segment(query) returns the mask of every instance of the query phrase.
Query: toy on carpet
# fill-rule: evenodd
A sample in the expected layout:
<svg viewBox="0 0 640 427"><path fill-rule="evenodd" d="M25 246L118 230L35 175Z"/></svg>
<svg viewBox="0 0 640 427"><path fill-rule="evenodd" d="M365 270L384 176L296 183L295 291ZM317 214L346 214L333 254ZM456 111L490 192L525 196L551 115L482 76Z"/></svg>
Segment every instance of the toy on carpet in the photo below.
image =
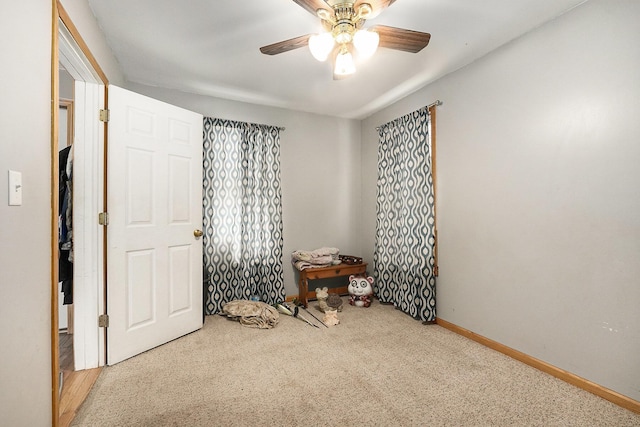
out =
<svg viewBox="0 0 640 427"><path fill-rule="evenodd" d="M313 317L316 320L324 326L328 328L328 327L322 320L317 317L310 311L305 307L304 306L298 298L294 298L292 302L297 307L303 310Z"/></svg>
<svg viewBox="0 0 640 427"><path fill-rule="evenodd" d="M374 279L370 276L367 277L351 275L349 279L348 291L350 295L349 304L358 307L369 307L371 304L371 299L373 294L373 290L372 286Z"/></svg>
<svg viewBox="0 0 640 427"><path fill-rule="evenodd" d="M336 325L340 323L340 321L337 314L337 310L333 310L329 309L329 310L325 311L325 314L323 318L323 323L327 326L332 326Z"/></svg>
<svg viewBox="0 0 640 427"><path fill-rule="evenodd" d="M320 311L324 313L325 312L329 309L329 307L327 303L328 295L328 289L329 288L326 287L322 288L316 288L315 291L316 297L318 302L318 306L317 307Z"/></svg>
<svg viewBox="0 0 640 427"><path fill-rule="evenodd" d="M343 307L343 303L342 299L338 294L332 293L333 294L329 294L327 301L327 305L332 309L336 310L341 313Z"/></svg>
<svg viewBox="0 0 640 427"><path fill-rule="evenodd" d="M314 327L319 328L318 326L312 323L301 315L299 313L299 307L294 305L295 306L291 309L285 302L274 305L278 312L297 318L303 321L309 325Z"/></svg>
<svg viewBox="0 0 640 427"><path fill-rule="evenodd" d="M341 297L337 294L329 294L327 286L322 288L315 288L316 297L318 301L318 309L323 312L334 309L338 311L338 312L342 311L343 302Z"/></svg>

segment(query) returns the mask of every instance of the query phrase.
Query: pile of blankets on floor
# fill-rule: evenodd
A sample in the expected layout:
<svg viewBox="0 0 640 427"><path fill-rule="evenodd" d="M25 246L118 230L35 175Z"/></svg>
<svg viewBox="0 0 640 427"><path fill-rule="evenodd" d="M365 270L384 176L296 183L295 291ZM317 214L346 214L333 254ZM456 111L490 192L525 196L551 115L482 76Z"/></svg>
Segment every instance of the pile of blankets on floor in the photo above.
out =
<svg viewBox="0 0 640 427"><path fill-rule="evenodd" d="M225 304L222 309L221 315L225 316L231 319L237 320L244 326L263 329L269 329L274 327L278 324L279 318L279 313L275 308L263 302L244 300L234 300Z"/></svg>
<svg viewBox="0 0 640 427"><path fill-rule="evenodd" d="M339 249L331 247L323 247L321 248L310 251L299 250L292 253L292 262L298 270L303 270L307 268L312 268L325 267L342 263L339 257Z"/></svg>

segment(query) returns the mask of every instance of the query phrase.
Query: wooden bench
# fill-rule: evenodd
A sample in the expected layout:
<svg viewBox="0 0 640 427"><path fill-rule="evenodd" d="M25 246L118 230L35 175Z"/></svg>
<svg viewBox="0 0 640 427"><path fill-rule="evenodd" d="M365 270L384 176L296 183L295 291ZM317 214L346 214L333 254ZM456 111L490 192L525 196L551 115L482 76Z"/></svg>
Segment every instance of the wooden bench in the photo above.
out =
<svg viewBox="0 0 640 427"><path fill-rule="evenodd" d="M367 263L355 264L346 264L343 263L326 267L308 268L299 271L299 299L306 309L308 306L308 300L317 298L314 291L309 292L308 287L308 281L313 280L338 277L362 274L366 273ZM332 292L340 294L348 294L348 283L344 287L340 287L331 289Z"/></svg>

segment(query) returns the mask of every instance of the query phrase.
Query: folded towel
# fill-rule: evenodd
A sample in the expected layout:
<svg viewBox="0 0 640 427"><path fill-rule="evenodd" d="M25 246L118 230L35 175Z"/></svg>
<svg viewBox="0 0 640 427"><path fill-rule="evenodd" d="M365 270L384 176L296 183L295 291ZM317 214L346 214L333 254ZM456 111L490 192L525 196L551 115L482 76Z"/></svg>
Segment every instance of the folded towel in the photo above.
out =
<svg viewBox="0 0 640 427"><path fill-rule="evenodd" d="M306 268L322 267L339 264L340 263L339 254L339 249L331 247L324 247L310 251L300 250L292 252L292 262L298 270L302 270Z"/></svg>
<svg viewBox="0 0 640 427"><path fill-rule="evenodd" d="M300 270L300 271L305 269L312 268L328 267L329 266L334 265L333 263L319 264L313 264L309 262L300 260L298 261L292 260L293 264L294 265L296 269Z"/></svg>

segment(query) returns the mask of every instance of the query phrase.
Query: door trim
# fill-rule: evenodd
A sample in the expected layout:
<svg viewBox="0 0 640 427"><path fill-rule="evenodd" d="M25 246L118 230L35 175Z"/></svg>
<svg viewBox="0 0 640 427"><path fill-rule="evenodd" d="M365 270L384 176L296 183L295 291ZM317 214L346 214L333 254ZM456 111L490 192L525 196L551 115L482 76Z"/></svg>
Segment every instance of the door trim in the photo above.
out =
<svg viewBox="0 0 640 427"><path fill-rule="evenodd" d="M50 265L51 273L51 361L52 385L51 392L52 406L51 425L55 427L59 426L59 388L60 384L59 375L60 369L59 365L58 306L58 264L57 260L59 255L58 246L58 223L57 219L58 205L58 193L59 179L57 171L59 170L58 139L58 102L59 94L58 33L59 29L58 25L59 13L56 0L52 0L52 47L51 56L52 60L51 67L51 195L51 261Z"/></svg>

